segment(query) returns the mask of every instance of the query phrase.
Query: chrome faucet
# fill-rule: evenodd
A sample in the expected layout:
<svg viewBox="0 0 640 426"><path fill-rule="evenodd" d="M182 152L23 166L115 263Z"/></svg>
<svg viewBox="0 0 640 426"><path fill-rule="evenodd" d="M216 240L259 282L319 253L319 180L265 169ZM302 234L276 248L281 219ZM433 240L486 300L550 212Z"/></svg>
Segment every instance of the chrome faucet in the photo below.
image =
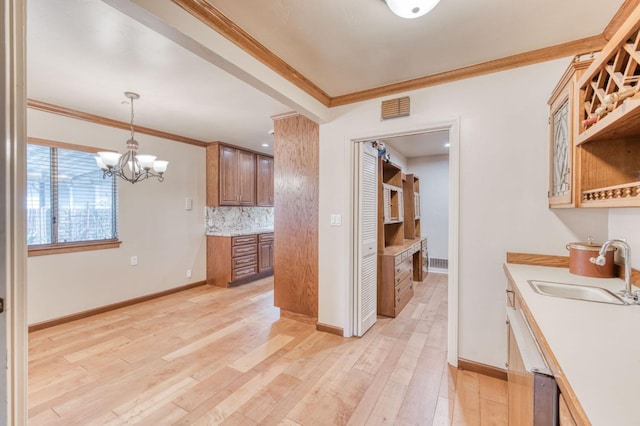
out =
<svg viewBox="0 0 640 426"><path fill-rule="evenodd" d="M632 291L631 278L630 252L630 248L629 244L622 240L617 239L613 239L605 242L600 249L599 254L595 259L590 259L597 265L602 266L606 264L605 254L610 246L614 246L620 248L624 262L625 280L625 289L621 292L623 297L633 299L637 301L638 299L638 295Z"/></svg>

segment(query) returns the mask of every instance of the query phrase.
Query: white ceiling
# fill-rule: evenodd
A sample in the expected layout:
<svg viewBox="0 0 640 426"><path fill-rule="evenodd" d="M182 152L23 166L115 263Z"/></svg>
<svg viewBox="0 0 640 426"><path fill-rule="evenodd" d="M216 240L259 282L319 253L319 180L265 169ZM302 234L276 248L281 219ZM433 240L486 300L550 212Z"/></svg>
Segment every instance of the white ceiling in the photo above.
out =
<svg viewBox="0 0 640 426"><path fill-rule="evenodd" d="M447 145L449 142L449 133L446 129L445 131L435 131L383 139L380 140L396 151L407 159L426 156L448 155L450 149Z"/></svg>
<svg viewBox="0 0 640 426"><path fill-rule="evenodd" d="M393 14L382 0L333 0L311 1L289 0L207 0L247 32L329 94L335 96L437 73L600 34L622 4L622 0L442 0L428 15L415 19L403 19Z"/></svg>
<svg viewBox="0 0 640 426"><path fill-rule="evenodd" d="M624 0L443 0L429 15L413 20L404 20L392 14L382 0L209 0L219 9L263 44L332 96L338 95L444 71L601 33ZM291 109L99 0L28 0L27 41L27 90L29 98L123 121L129 120L129 106L122 104L124 91L135 91L142 96L136 103L136 124L205 141L219 140L265 152L272 152L272 148L262 148L261 143L271 143L272 116Z"/></svg>
<svg viewBox="0 0 640 426"><path fill-rule="evenodd" d="M27 24L27 91L30 98L122 121L129 121L130 108L123 93L127 91L137 92L142 97L135 102L135 123L144 126L208 142L219 140L264 152L272 152L272 147L261 147L262 142L272 144L272 136L267 133L273 126L271 116L291 110L290 109L183 48L99 0L29 0ZM144 135L137 138L144 144Z"/></svg>

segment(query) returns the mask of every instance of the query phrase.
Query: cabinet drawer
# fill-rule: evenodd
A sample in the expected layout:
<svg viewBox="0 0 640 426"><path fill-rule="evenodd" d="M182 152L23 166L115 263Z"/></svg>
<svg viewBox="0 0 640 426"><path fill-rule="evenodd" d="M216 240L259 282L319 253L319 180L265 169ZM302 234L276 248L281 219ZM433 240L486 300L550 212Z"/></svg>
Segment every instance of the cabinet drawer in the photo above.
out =
<svg viewBox="0 0 640 426"><path fill-rule="evenodd" d="M245 266L235 269L232 270L232 281L233 281L253 275L257 274L257 264L252 264L254 265Z"/></svg>
<svg viewBox="0 0 640 426"><path fill-rule="evenodd" d="M396 297L401 294L409 288L413 288L413 281L411 276L407 276L407 277L399 282L395 287L395 293Z"/></svg>
<svg viewBox="0 0 640 426"><path fill-rule="evenodd" d="M232 260L232 269L236 269L249 266L257 265L257 254L253 254L249 255L240 257L234 257Z"/></svg>
<svg viewBox="0 0 640 426"><path fill-rule="evenodd" d="M399 274L396 274L395 279L395 284L396 286L400 284L401 282L405 280L409 277L412 277L412 269L411 269L403 271Z"/></svg>
<svg viewBox="0 0 640 426"><path fill-rule="evenodd" d="M401 256L401 254L397 254L399 255L396 255L394 259L394 263L395 265L399 265L402 261L403 260Z"/></svg>
<svg viewBox="0 0 640 426"><path fill-rule="evenodd" d="M414 293L413 290L412 286L398 296L396 296L395 301L395 311L396 315L402 310L411 299L412 298Z"/></svg>
<svg viewBox="0 0 640 426"><path fill-rule="evenodd" d="M257 244L252 244L248 245L236 246L232 247L232 257L238 257L257 253Z"/></svg>
<svg viewBox="0 0 640 426"><path fill-rule="evenodd" d="M236 246L245 244L256 243L257 241L257 235L253 234L254 235L245 235L232 237L232 246Z"/></svg>
<svg viewBox="0 0 640 426"><path fill-rule="evenodd" d="M259 237L259 242L264 242L273 241L274 239L274 234L272 233L269 233L265 234L261 234L257 237Z"/></svg>

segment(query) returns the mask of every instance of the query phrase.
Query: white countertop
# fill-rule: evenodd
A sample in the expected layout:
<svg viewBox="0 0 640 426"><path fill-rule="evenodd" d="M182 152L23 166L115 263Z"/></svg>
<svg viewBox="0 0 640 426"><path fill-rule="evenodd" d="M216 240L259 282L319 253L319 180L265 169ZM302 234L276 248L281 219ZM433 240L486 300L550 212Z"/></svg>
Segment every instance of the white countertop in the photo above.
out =
<svg viewBox="0 0 640 426"><path fill-rule="evenodd" d="M640 425L640 306L624 306L544 296L535 292L526 280L541 280L603 287L615 292L624 288L624 281L619 279L602 279L583 277L569 273L567 268L546 267L514 264L506 264L507 268L515 282L516 286L539 327L565 376L592 424L607 426Z"/></svg>
<svg viewBox="0 0 640 426"><path fill-rule="evenodd" d="M252 229L235 230L217 231L207 231L206 234L208 236L219 236L230 237L256 234L271 233L275 232L273 228L256 228Z"/></svg>

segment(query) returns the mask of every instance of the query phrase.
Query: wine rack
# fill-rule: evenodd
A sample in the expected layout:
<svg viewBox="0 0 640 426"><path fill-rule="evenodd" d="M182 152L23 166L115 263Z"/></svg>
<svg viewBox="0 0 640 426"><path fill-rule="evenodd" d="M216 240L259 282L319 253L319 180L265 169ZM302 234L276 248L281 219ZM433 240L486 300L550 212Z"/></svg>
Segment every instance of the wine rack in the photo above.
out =
<svg viewBox="0 0 640 426"><path fill-rule="evenodd" d="M576 164L579 175L579 207L619 207L640 206L640 110L640 6L637 6L628 16L625 21L577 82L578 94L577 110L578 116L578 134L575 139L577 159Z"/></svg>

